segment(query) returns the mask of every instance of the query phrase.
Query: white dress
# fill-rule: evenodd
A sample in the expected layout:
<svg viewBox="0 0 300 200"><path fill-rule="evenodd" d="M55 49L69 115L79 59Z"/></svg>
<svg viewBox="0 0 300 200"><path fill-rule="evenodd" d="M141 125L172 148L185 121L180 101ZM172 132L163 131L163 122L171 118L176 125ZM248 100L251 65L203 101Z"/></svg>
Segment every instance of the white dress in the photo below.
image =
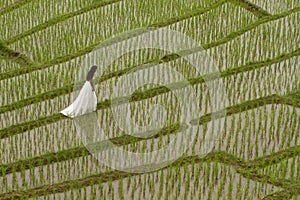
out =
<svg viewBox="0 0 300 200"><path fill-rule="evenodd" d="M97 102L97 98L95 92L96 91L92 91L92 87L89 81L86 81L81 90L78 96L74 102L69 106L60 112L61 113L64 115L72 118L92 112L96 110Z"/></svg>

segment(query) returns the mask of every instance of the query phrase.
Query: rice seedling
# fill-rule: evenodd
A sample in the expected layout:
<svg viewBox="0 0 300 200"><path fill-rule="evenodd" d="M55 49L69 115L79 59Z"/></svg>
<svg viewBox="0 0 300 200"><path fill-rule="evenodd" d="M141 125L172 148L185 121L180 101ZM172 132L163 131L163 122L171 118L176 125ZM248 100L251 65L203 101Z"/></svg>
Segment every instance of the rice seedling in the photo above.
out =
<svg viewBox="0 0 300 200"><path fill-rule="evenodd" d="M1 59L0 62L1 62L1 66L2 66L0 70L1 70L1 73L6 71L13 70L20 68L20 65L16 63L9 60Z"/></svg>

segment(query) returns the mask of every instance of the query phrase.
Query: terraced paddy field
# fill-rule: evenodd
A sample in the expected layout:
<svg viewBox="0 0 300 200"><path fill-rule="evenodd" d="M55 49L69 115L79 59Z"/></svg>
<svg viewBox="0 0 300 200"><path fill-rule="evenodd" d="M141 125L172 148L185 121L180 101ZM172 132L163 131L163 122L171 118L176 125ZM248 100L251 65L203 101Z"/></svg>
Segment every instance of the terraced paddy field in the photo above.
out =
<svg viewBox="0 0 300 200"><path fill-rule="evenodd" d="M128 0L0 0L0 7L0 153L0 199L214 199L279 199L300 199L300 0L146 0L142 1ZM93 63L99 66L95 80L95 87L98 103L96 112L71 119L58 113L74 101L85 79L85 75ZM177 141L184 141L188 144L183 154L164 165L159 165L160 157L154 154L145 165L141 160L131 169L133 162L126 152L131 152L130 156L151 153L171 145L173 151L177 150ZM178 34L193 41L185 45L184 40L173 40L181 47L176 51L154 47L134 48L136 43L143 44L145 35L161 38L164 31ZM137 128L148 133L146 138L131 134L137 130L135 126L144 127L149 125L150 129ZM103 162L106 152L117 150L122 153ZM138 85L146 79L153 83L165 83ZM139 74L131 79L124 78L135 72ZM111 166L111 160L125 168ZM129 94L127 85L137 89ZM119 56L112 60L111 58L117 51ZM172 70L176 71L181 75L176 77ZM175 94L183 94L181 100ZM128 123L129 117L134 123ZM186 133L180 138L180 132ZM185 120L189 119L187 127Z"/></svg>

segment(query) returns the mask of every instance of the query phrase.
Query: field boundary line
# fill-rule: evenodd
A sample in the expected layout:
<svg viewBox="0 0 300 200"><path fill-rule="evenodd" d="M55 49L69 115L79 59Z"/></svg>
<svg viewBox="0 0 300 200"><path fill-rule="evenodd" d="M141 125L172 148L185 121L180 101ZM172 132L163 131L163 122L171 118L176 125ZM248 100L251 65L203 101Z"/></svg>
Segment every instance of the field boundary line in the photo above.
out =
<svg viewBox="0 0 300 200"><path fill-rule="evenodd" d="M293 196L293 192L291 192L287 190L279 190L279 191L268 194L261 199L264 200L290 200Z"/></svg>
<svg viewBox="0 0 300 200"><path fill-rule="evenodd" d="M261 18L255 22L252 23L237 31L234 31L230 33L225 37L220 40L207 44L203 45L201 49L201 47L196 47L190 50L187 50L187 52L182 52L181 55L186 55L183 53L189 54L198 52L204 49L205 49L217 46L223 44L224 44L230 41L259 26L260 25L274 21L284 18L292 14L296 13L300 11L300 7L297 7L295 8L276 15L268 16Z"/></svg>
<svg viewBox="0 0 300 200"><path fill-rule="evenodd" d="M36 167L57 162L65 161L71 159L80 157L90 155L89 151L83 146L79 146L70 149L62 150L63 151L49 153L24 160L20 160L9 164L0 164L1 172L6 174L15 171L19 171L22 169L28 169L33 166ZM212 120L212 116L213 114L219 118L235 114L260 107L265 105L272 104L282 104L293 105L292 101L290 100L287 101L288 97L293 95L292 93L283 97L276 95L272 95L253 100L246 101L236 105L225 108L224 110L226 114L225 116L219 114L225 113L222 111L211 113L206 114L198 118L191 121L191 124L203 124L208 122ZM272 154L272 156L268 155L264 156L264 160L257 158L246 162L247 168L255 169L264 167L262 164L270 165L275 164L279 162L284 159L292 157L296 155L300 155L300 146L296 146L288 149L277 152ZM177 122L165 127L152 137L148 138L138 138L128 135L124 135L113 138L107 140L118 146L123 146L131 144L145 140L156 138L170 134L172 134L177 131L186 128ZM90 144L91 148L96 148L97 151L108 150L107 141L101 141L94 144ZM300 108L300 98L298 103L299 103L298 107ZM276 155L276 160L273 156Z"/></svg>
<svg viewBox="0 0 300 200"><path fill-rule="evenodd" d="M24 54L11 49L7 47L3 41L0 41L0 54L1 58L6 59L7 59L16 63L22 66L25 65L23 66L31 67L37 65L37 63L36 63L29 58Z"/></svg>
<svg viewBox="0 0 300 200"><path fill-rule="evenodd" d="M260 174L255 171L249 170L245 170L241 168L236 170L237 173L241 174L244 178L253 180L254 181L266 184L270 184L287 190L293 194L300 194L300 183L299 181L289 180L291 179L276 178L269 175L264 174Z"/></svg>
<svg viewBox="0 0 300 200"><path fill-rule="evenodd" d="M98 8L113 4L119 2L123 1L121 0L110 0L106 1L102 1L80 9L70 13L65 14L52 18L47 21L43 23L39 24L31 29L28 30L11 38L6 41L6 44L9 45L27 36L45 29L60 22L64 21L73 17L80 15Z"/></svg>
<svg viewBox="0 0 300 200"><path fill-rule="evenodd" d="M34 0L19 0L9 5L8 6L1 9L0 10L0 16L12 11Z"/></svg>
<svg viewBox="0 0 300 200"><path fill-rule="evenodd" d="M230 2L247 10L252 13L256 16L260 18L262 17L271 16L271 14L259 6L253 3L246 0L229 0Z"/></svg>
<svg viewBox="0 0 300 200"><path fill-rule="evenodd" d="M160 170L176 167L182 167L186 165L208 163L214 162L221 163L225 165L234 167L235 171L241 175L245 178L249 180L250 179L257 182L268 184L275 186L280 187L289 191L294 194L300 194L300 181L292 181L288 179L279 179L268 175L262 174L257 173L257 171L246 169L243 167L245 163L232 155L225 152L211 152L204 157L200 157L197 155L188 156L184 156L180 158L170 165L165 167ZM100 182L103 183L108 181L112 181L126 178L126 177L139 175L142 173L131 173L115 170L112 171L106 172L88 176L87 177L70 180L65 181L60 183L56 183L51 185L45 185L25 190L19 191L13 191L5 193L1 193L0 196L1 199L27 198L39 196L43 196L47 190L47 194L52 194L64 192L73 189L77 189L89 186L96 184ZM154 172L147 172L142 174L149 174Z"/></svg>
<svg viewBox="0 0 300 200"><path fill-rule="evenodd" d="M300 7L298 7L288 11L275 15L264 17L244 27L237 31L234 31L230 33L225 37L217 41L205 44L199 47L196 47L192 49L188 50L182 52L181 55L186 55L194 53L207 49L221 45L228 42L253 29L262 24L277 20L288 16L292 14L300 11ZM37 66L33 66L29 68L24 67L16 70L13 70L0 74L0 81L6 79L14 77L31 72L38 70L45 69L54 65L60 64L72 59L79 57L91 52L100 45L102 46L106 46L114 44L120 41L114 41L105 43L103 41L99 43L96 43L77 52L73 54L60 57L54 59ZM152 27L148 27L150 31L156 28L162 28L157 26L161 26L163 27L172 24L166 24L162 23L152 25ZM179 21L172 19L173 24ZM206 11L202 10L203 13L210 10L206 8ZM129 38L127 37L125 38L121 38L121 41ZM177 59L170 57L170 61Z"/></svg>

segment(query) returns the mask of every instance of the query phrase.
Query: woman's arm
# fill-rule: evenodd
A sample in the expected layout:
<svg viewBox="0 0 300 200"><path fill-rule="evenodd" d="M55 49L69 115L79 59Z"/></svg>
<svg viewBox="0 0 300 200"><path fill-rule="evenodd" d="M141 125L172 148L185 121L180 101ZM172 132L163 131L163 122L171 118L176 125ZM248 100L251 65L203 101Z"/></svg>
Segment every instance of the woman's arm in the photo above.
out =
<svg viewBox="0 0 300 200"><path fill-rule="evenodd" d="M93 93L95 91L94 87L93 80L90 80L90 82L92 89Z"/></svg>

